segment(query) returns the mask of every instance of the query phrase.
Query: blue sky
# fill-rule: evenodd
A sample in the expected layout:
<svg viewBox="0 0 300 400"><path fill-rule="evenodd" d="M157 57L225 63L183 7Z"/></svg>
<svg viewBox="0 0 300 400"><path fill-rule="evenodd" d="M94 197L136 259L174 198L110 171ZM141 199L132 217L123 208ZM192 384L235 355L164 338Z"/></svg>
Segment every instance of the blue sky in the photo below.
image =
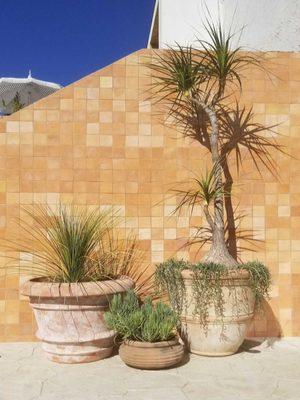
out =
<svg viewBox="0 0 300 400"><path fill-rule="evenodd" d="M151 22L154 0L8 0L0 0L0 25L1 37L0 76L26 77L31 68L33 77L66 85L136 50L146 47Z"/></svg>

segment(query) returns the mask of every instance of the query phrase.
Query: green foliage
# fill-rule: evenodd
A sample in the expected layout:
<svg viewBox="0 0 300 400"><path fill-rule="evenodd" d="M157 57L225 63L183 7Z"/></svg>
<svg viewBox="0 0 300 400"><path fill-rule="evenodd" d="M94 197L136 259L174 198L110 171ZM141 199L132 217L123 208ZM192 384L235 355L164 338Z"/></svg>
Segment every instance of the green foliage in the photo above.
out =
<svg viewBox="0 0 300 400"><path fill-rule="evenodd" d="M228 273L228 267L219 264L211 263L199 263L191 266L193 274L192 287L192 293L195 303L194 315L196 315L199 319L201 324L205 326L208 318L208 312L210 305L213 305L216 313L222 319L224 312L224 303L221 278Z"/></svg>
<svg viewBox="0 0 300 400"><path fill-rule="evenodd" d="M105 313L105 320L108 327L116 331L119 337L123 340L132 340L148 342L157 342L169 340L175 336L177 325L178 327L178 317L169 306L161 302L153 304L150 297L146 298L144 304L140 305L137 297L133 291L128 291L123 299L120 294L115 295L110 303L109 311Z"/></svg>
<svg viewBox="0 0 300 400"><path fill-rule="evenodd" d="M13 113L18 111L22 109L25 105L23 102L22 104L19 93L18 91L13 99L12 103L12 107Z"/></svg>
<svg viewBox="0 0 300 400"><path fill-rule="evenodd" d="M216 100L219 100L223 95L225 90L226 84L237 82L241 89L242 86L241 74L245 67L252 65L261 66L261 64L257 54L254 56L243 54L242 47L233 44L236 35L229 30L225 30L220 21L215 23L207 19L204 26L209 38L207 41L198 39L200 46L204 51L204 63L206 67L208 78L214 81L218 85Z"/></svg>
<svg viewBox="0 0 300 400"><path fill-rule="evenodd" d="M172 308L179 314L183 311L183 303L185 299L186 293L183 279L181 273L182 270L190 268L190 265L187 261L171 259L158 265L155 272L155 283L159 293L163 294L165 292L168 294L169 300Z"/></svg>
<svg viewBox="0 0 300 400"><path fill-rule="evenodd" d="M197 87L202 77L201 72L203 65L197 62L192 47L183 47L178 44L176 49L169 48L167 53L162 55L160 53L156 53L156 59L154 63L150 63L149 66L156 74L154 87L162 94L170 95L174 95L178 98L182 97L188 92Z"/></svg>
<svg viewBox="0 0 300 400"><path fill-rule="evenodd" d="M179 195L180 199L179 203L173 212L175 213L181 209L182 207L186 206L193 212L194 208L197 204L207 206L211 205L215 200L217 198L225 194L223 186L219 187L216 181L216 171L217 165L215 164L211 170L206 170L205 174L204 174L199 177L193 178L192 182L194 183L195 188L188 190L173 190L174 194Z"/></svg>
<svg viewBox="0 0 300 400"><path fill-rule="evenodd" d="M158 265L156 271L156 285L160 293L167 293L172 307L178 314L182 313L187 304L187 294L181 272L187 269L192 272L192 279L191 294L194 301L195 307L193 311L195 316L198 318L200 323L205 326L207 322L208 312L209 307L213 306L217 315L221 320L224 315L224 302L222 288L222 279L227 278L227 283L230 282L230 272L226 266L213 263L203 263L201 262L194 264L183 261L177 261L172 259ZM267 297L271 282L271 278L270 273L266 266L257 261L253 261L244 264L240 264L236 267L230 269L245 270L249 271L250 285L255 297L258 306L263 299ZM239 312L238 306L235 312Z"/></svg>
<svg viewBox="0 0 300 400"><path fill-rule="evenodd" d="M93 256L98 246L99 240L105 233L108 228L112 226L113 222L110 211L102 212L98 210L87 212L75 207L60 206L56 212L48 207L41 206L34 210L24 209L25 215L19 222L21 230L21 239L15 241L11 240L10 244L12 248L21 253L28 253L32 255L34 262L27 267L23 265L23 268L32 274L42 277L53 282L79 282L95 280L99 279L99 270L93 260Z"/></svg>
<svg viewBox="0 0 300 400"><path fill-rule="evenodd" d="M20 95L19 92L16 92L16 94L10 104L11 104L12 113L16 112L22 109L25 105L24 103L21 103ZM4 108L8 109L9 105L2 99L2 104Z"/></svg>
<svg viewBox="0 0 300 400"><path fill-rule="evenodd" d="M114 234L114 229L119 219L112 210L102 211L98 209L91 211L74 207L61 206L56 210L43 206L35 206L35 209L22 209L23 215L18 222L18 226L17 235L9 238L3 244L9 252L17 253L16 257L12 256L6 268L27 273L34 276L41 277L50 282L70 282L97 281L113 279L121 275L127 275L135 281L137 293L142 297L153 292L153 280L150 274L146 274L148 266L141 263L142 253L138 248L134 236L123 239ZM20 261L19 254L21 254L21 266Z"/></svg>
<svg viewBox="0 0 300 400"><path fill-rule="evenodd" d="M264 297L268 297L269 290L271 283L271 276L270 272L266 266L258 261L253 261L243 264L239 265L239 269L243 269L248 271L250 276L250 281L251 287L255 295L257 302L260 304Z"/></svg>

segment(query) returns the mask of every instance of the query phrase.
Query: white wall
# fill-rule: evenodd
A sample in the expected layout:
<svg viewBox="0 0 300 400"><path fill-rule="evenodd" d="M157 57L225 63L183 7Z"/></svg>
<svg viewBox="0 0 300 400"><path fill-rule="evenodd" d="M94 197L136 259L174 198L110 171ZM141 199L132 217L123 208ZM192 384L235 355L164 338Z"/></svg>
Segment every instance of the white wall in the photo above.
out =
<svg viewBox="0 0 300 400"><path fill-rule="evenodd" d="M245 25L240 44L253 50L276 51L300 51L300 0L187 0L159 0L159 47L167 47L167 45L173 45L177 42L182 45L191 44L195 44L195 35L202 38L206 37L203 28L203 23L208 15L207 8L213 19L219 18L227 28L233 23L234 31L240 30Z"/></svg>
<svg viewBox="0 0 300 400"><path fill-rule="evenodd" d="M204 33L202 20L205 20L205 8L204 8L201 0L159 0L159 39L160 47L164 47L167 45L174 45L176 42L182 45L187 44L191 44L195 42L195 36L203 37ZM208 0L210 13L216 17L218 14L218 0Z"/></svg>

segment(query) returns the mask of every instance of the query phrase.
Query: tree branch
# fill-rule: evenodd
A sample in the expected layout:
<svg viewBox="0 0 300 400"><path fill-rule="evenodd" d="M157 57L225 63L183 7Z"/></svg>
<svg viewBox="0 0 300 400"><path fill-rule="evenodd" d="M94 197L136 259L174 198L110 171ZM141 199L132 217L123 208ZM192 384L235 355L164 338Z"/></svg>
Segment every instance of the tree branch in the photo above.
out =
<svg viewBox="0 0 300 400"><path fill-rule="evenodd" d="M203 208L206 219L209 225L213 232L214 226L214 221L209 212L209 210L208 205L204 205Z"/></svg>

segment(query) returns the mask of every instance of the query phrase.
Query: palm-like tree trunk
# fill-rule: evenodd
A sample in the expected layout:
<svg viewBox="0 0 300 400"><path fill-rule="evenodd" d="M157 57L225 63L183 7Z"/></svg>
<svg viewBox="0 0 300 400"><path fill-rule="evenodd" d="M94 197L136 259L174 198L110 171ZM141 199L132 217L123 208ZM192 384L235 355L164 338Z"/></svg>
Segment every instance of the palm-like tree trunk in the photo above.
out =
<svg viewBox="0 0 300 400"><path fill-rule="evenodd" d="M237 244L236 223L235 219L233 206L232 201L232 195L233 179L229 168L228 161L225 154L221 154L221 158L222 166L224 177L224 187L226 195L224 199L224 207L226 211L227 222L228 232L228 239L227 243L229 251L233 258L237 259L238 255Z"/></svg>
<svg viewBox="0 0 300 400"><path fill-rule="evenodd" d="M212 196L204 197L199 196L198 200L204 203L203 210L212 232L212 245L204 261L223 264L229 267L237 265L237 261L230 255L225 239L224 214L224 203L227 207L226 210L233 211L228 208L229 203L224 195L223 174L224 161L220 143L217 108L222 104L226 90L227 84L237 83L240 90L242 87L241 70L248 65L259 66L260 62L256 57L243 54L239 46L233 46L232 39L234 35L230 31L224 30L220 22L215 24L208 21L205 29L208 35L208 40L198 40L201 50L200 52L191 46L182 46L178 45L162 55L157 54L157 61L150 66L157 73L154 85L155 94L163 101L167 100L171 115L177 114L177 119L186 133L191 127L194 131L195 135L186 134L193 137L210 150L212 159L213 167L212 173L214 177ZM199 131L189 124L186 117L194 119L194 106L206 115L209 121L211 132L209 136L198 125ZM209 205L213 199L214 213L209 213ZM225 178L227 187L231 189L231 184L226 174ZM189 203L186 196L181 205ZM232 95L231 90L228 95Z"/></svg>
<svg viewBox="0 0 300 400"><path fill-rule="evenodd" d="M226 245L225 237L224 216L224 201L222 187L223 187L222 170L219 148L219 130L217 116L213 106L210 106L200 99L190 93L190 100L202 108L208 117L210 122L211 127L210 144L212 160L213 165L215 166L214 171L216 183L217 194L214 200L214 214L213 225L211 219L207 219L212 228L212 243L209 252L204 258L204 262L210 262L219 263L229 267L237 265L237 261L231 256ZM205 213L206 217L207 218L207 213Z"/></svg>

